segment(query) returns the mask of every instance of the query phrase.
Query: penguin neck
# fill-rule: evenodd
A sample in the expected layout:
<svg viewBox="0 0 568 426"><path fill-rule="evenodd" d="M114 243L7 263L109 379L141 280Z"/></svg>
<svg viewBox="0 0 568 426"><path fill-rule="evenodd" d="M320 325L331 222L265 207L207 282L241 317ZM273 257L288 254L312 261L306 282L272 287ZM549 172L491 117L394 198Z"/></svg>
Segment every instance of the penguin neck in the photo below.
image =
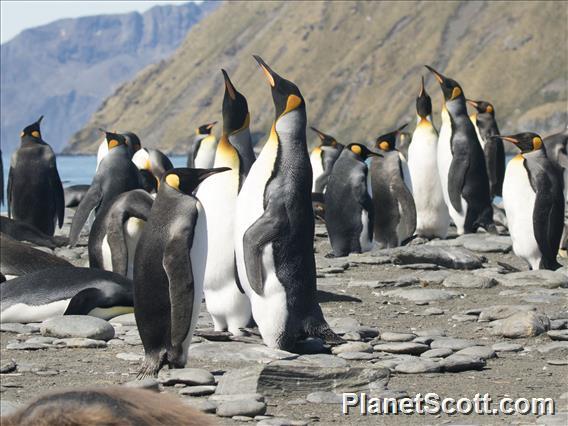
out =
<svg viewBox="0 0 568 426"><path fill-rule="evenodd" d="M518 154L520 155L524 158L528 160L544 159L548 157L547 156L545 150L541 148L537 150L525 153Z"/></svg>
<svg viewBox="0 0 568 426"><path fill-rule="evenodd" d="M300 107L281 116L276 120L275 129L282 146L293 146L295 147L299 145L306 146L306 117L305 108Z"/></svg>
<svg viewBox="0 0 568 426"><path fill-rule="evenodd" d="M194 142L198 142L201 141L207 137L211 135L209 134L196 134L194 138Z"/></svg>
<svg viewBox="0 0 568 426"><path fill-rule="evenodd" d="M215 158L214 167L229 167L234 171L238 171L240 167L240 160L239 156L238 151L234 145L230 140L230 136L227 136L227 134L223 134L219 140L216 151Z"/></svg>
<svg viewBox="0 0 568 426"><path fill-rule="evenodd" d="M34 138L33 136L29 135L24 135L21 139L21 145L24 146L35 145L39 145L46 144L40 139Z"/></svg>
<svg viewBox="0 0 568 426"><path fill-rule="evenodd" d="M416 123L417 121L417 126L432 126L432 118L431 114L428 114L428 115L424 117L417 114Z"/></svg>
<svg viewBox="0 0 568 426"><path fill-rule="evenodd" d="M464 116L468 117L466 105L462 98L456 98L455 100L447 101L445 104L445 108L450 116L455 119L460 116Z"/></svg>
<svg viewBox="0 0 568 426"><path fill-rule="evenodd" d="M124 157L128 159L130 161L129 151L128 150L127 146L123 144L123 145L118 146L109 150L107 156L109 156L113 158L118 157Z"/></svg>

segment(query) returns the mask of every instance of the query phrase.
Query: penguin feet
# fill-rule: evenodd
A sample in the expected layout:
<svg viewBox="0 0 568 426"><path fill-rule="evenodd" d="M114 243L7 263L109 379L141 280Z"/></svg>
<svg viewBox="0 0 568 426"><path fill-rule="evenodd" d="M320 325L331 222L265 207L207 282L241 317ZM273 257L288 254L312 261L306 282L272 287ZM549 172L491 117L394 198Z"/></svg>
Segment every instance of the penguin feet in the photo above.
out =
<svg viewBox="0 0 568 426"><path fill-rule="evenodd" d="M146 355L145 359L137 375L137 380L142 380L146 378L152 377L156 377L161 368L165 365L167 356L167 352L163 351L158 354L154 355Z"/></svg>
<svg viewBox="0 0 568 426"><path fill-rule="evenodd" d="M304 322L304 331L308 337L316 337L320 338L329 344L335 345L345 343L345 341L331 329L327 323L323 318L319 319L313 318L308 317Z"/></svg>

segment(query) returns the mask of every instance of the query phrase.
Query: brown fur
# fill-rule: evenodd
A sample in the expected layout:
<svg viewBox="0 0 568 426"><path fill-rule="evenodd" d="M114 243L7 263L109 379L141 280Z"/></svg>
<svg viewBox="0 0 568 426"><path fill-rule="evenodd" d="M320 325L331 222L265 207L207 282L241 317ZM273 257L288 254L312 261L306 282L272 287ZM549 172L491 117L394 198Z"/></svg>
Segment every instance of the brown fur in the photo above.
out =
<svg viewBox="0 0 568 426"><path fill-rule="evenodd" d="M97 425L114 426L137 426L170 425L195 426L210 426L214 424L208 416L189 406L184 404L178 399L171 395L161 394L146 390L117 386L102 388L93 388L73 389L51 393L42 396L10 415L2 418L2 426L93 426Z"/></svg>

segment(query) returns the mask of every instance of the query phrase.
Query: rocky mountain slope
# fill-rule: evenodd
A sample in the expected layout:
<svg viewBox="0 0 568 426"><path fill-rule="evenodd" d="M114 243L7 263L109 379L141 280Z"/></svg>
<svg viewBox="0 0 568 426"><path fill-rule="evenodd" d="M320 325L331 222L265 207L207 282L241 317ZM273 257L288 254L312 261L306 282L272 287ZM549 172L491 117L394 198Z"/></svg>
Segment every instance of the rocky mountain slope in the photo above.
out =
<svg viewBox="0 0 568 426"><path fill-rule="evenodd" d="M134 77L137 72L149 64L156 63L173 52L184 38L189 28L215 7L217 3L187 4L157 6L142 14L136 12L116 15L103 15L61 20L42 26L26 30L12 40L1 46L1 137L3 151L10 152L19 142L19 134L22 128L43 114L45 119L42 127L45 139L58 151L66 144L70 136L83 127L104 99L115 91L120 84Z"/></svg>
<svg viewBox="0 0 568 426"><path fill-rule="evenodd" d="M566 48L568 10L556 2L316 2L300 5L294 2L238 2L224 4L192 28L184 42L170 59L148 67L133 80L119 88L90 119L86 127L72 137L67 152L94 153L99 126L132 130L139 133L145 144L172 152L185 152L195 126L220 117L223 88L221 68L227 69L235 85L247 96L252 116L252 131L267 133L274 114L268 86L251 55L259 54L278 72L297 83L306 99L310 124L337 136L343 142L367 140L406 121L414 121L414 105L421 75L427 75L427 88L433 99L436 121L439 125L441 94L438 85L422 65L429 64L461 83L467 97L493 101L502 131L509 132L531 129L545 134L565 127L567 120L567 92L568 52Z"/></svg>

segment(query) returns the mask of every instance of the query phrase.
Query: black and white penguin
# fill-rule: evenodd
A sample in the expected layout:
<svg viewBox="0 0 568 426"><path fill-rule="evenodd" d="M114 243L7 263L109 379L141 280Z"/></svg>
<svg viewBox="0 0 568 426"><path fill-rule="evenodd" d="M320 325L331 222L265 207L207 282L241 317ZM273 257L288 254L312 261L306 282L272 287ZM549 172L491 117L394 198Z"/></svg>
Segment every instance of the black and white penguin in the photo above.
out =
<svg viewBox="0 0 568 426"><path fill-rule="evenodd" d="M314 127L310 127L318 136L321 142L310 152L310 161L312 168L313 177L312 178L312 193L324 193L328 182L331 171L335 162L338 158L344 146L337 142L335 138L320 131Z"/></svg>
<svg viewBox="0 0 568 426"><path fill-rule="evenodd" d="M124 192L141 188L141 179L137 168L131 160L125 137L122 135L109 132L105 132L108 143L109 151L100 164L97 170L89 189L77 209L72 221L69 237L69 246L74 246L85 223L90 214L94 210L96 215L106 212L110 207L117 196Z"/></svg>
<svg viewBox="0 0 568 426"><path fill-rule="evenodd" d="M88 246L89 262L90 267L112 271L132 279L133 275L134 256L136 247L155 198L143 189L137 189L120 194L116 197L107 212L97 215L89 234Z"/></svg>
<svg viewBox="0 0 568 426"><path fill-rule="evenodd" d="M128 148L130 158L133 158L134 154L141 148L141 143L139 137L135 133L131 132L124 132L120 133L125 137L125 142ZM97 170L102 159L108 154L109 149L108 145L108 141L106 137L101 140L97 153ZM115 130L113 133L117 133Z"/></svg>
<svg viewBox="0 0 568 426"><path fill-rule="evenodd" d="M0 232L17 241L26 241L34 245L46 247L53 249L57 246L55 239L45 234L24 222L14 220L4 216L0 216Z"/></svg>
<svg viewBox="0 0 568 426"><path fill-rule="evenodd" d="M235 211L237 196L254 161L254 156L248 128L250 117L246 98L236 90L227 73L223 70L225 90L222 109L223 115L223 132L218 144L215 155L214 168L227 167L232 170L209 177L201 184L196 192L196 196L203 206L206 218L208 255L204 281L204 293L207 309L212 318L215 331L228 331L235 335L243 335L241 329L247 327L251 320L251 306L248 297L242 293L237 284L234 241L235 223ZM249 157L246 162L241 152Z"/></svg>
<svg viewBox="0 0 568 426"><path fill-rule="evenodd" d="M77 185L72 185L64 188L65 203L65 207L72 208L77 207L80 203L88 191L90 185L86 184L79 184Z"/></svg>
<svg viewBox="0 0 568 426"><path fill-rule="evenodd" d="M361 144L354 143L347 146L340 154L331 171L327 188L324 196L326 209L325 214L326 225L333 252L333 256L338 257L346 256L351 253L361 253L372 249L374 212L373 204L368 186L368 171L366 160L371 157L382 155L373 152Z"/></svg>
<svg viewBox="0 0 568 426"><path fill-rule="evenodd" d="M107 319L126 313L133 312L132 282L120 275L111 272L88 268L79 268L70 266L58 266L28 274L8 281L2 284L0 323L11 322L21 323L40 322L53 316L68 315L89 315Z"/></svg>
<svg viewBox="0 0 568 426"><path fill-rule="evenodd" d="M275 118L269 138L251 169L242 187L237 200L235 238L236 261L241 285L251 301L253 315L263 340L268 346L288 350L292 349L300 335L320 337L330 341L340 341L325 320L317 299L315 260L313 251L314 229L315 225L311 199L312 174L306 140L306 109L305 102L297 86L276 74L259 56L254 56L263 71L270 86L275 107Z"/></svg>
<svg viewBox="0 0 568 426"><path fill-rule="evenodd" d="M513 242L513 249L516 255L524 259L529 265L530 269L543 269L556 270L562 266L556 260L564 224L564 199L562 179L560 171L547 156L542 139L537 134L528 132L509 136L496 136L506 141L513 143L521 152L507 164L503 188L503 200L508 222L509 231Z"/></svg>
<svg viewBox="0 0 568 426"><path fill-rule="evenodd" d="M466 100L466 102L476 109L476 112L469 116L473 124L479 141L483 149L489 179L491 194L492 198L502 196L502 189L505 172L505 153L503 143L499 138L492 138L492 136L499 135L499 129L495 117L495 110L493 105L485 101Z"/></svg>
<svg viewBox="0 0 568 426"><path fill-rule="evenodd" d="M170 368L183 368L187 360L187 354L193 331L197 322L203 293L203 281L207 256L207 229L203 209L200 202L192 195L197 186L205 179L213 174L229 170L225 168L215 169L197 169L175 168L166 172L136 249L134 269L134 301L136 322L145 351L145 359L139 373L139 377L157 374L163 365L167 363Z"/></svg>
<svg viewBox="0 0 568 426"><path fill-rule="evenodd" d="M3 161L2 152L0 148L0 205L4 205L4 176Z"/></svg>
<svg viewBox="0 0 568 426"><path fill-rule="evenodd" d="M372 200L374 211L374 221L373 239L380 249L397 247L403 244L413 236L416 228L416 210L412 192L412 185L406 160L396 148L397 135L407 126L405 124L398 129L378 137L374 144L375 149L381 150L382 158L371 158L369 168L369 177Z"/></svg>
<svg viewBox="0 0 568 426"><path fill-rule="evenodd" d="M132 160L139 170L142 177L142 185L145 190L150 193L156 193L160 182L165 172L173 168L173 165L168 157L159 150L155 149L140 148L132 158Z"/></svg>
<svg viewBox="0 0 568 426"><path fill-rule="evenodd" d="M431 99L424 87L424 79L422 78L420 91L416 100L417 124L412 136L412 140L408 149L408 167L412 184L412 190L416 211L416 235L425 238L446 238L450 222L450 217L445 203L437 165L438 134L432 120L432 108Z"/></svg>
<svg viewBox="0 0 568 426"><path fill-rule="evenodd" d="M51 147L42 138L40 128L43 115L36 122L26 127L21 134L21 146L12 156L8 179L8 216L32 226L51 237L54 233L56 224L61 228L64 218L65 205L63 187L58 173L55 155Z"/></svg>
<svg viewBox="0 0 568 426"><path fill-rule="evenodd" d="M442 110L442 125L440 131L438 143L438 167L445 201L451 217L456 225L458 234L473 233L480 227L492 232L496 232L493 216L488 175L483 152L474 127L467 113L467 108L464 94L462 88L456 81L446 77L430 67L426 66L432 73L440 85L444 96L444 104Z"/></svg>
<svg viewBox="0 0 568 426"><path fill-rule="evenodd" d="M187 167L194 168L210 168L213 166L215 153L218 141L212 133L212 129L217 122L216 121L199 126L195 131L195 135L194 140L187 158Z"/></svg>

